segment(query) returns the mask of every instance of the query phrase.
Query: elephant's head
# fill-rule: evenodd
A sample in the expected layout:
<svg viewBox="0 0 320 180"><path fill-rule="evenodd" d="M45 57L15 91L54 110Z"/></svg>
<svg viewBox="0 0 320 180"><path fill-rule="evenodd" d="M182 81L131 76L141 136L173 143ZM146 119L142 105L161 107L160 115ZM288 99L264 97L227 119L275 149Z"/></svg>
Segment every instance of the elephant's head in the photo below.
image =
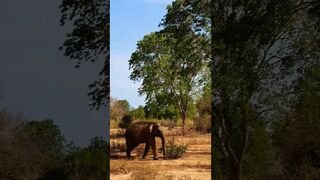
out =
<svg viewBox="0 0 320 180"><path fill-rule="evenodd" d="M163 131L161 130L159 125L157 124L151 124L150 129L150 133L155 137L160 137L162 141L162 148L164 159L165 157L165 137Z"/></svg>

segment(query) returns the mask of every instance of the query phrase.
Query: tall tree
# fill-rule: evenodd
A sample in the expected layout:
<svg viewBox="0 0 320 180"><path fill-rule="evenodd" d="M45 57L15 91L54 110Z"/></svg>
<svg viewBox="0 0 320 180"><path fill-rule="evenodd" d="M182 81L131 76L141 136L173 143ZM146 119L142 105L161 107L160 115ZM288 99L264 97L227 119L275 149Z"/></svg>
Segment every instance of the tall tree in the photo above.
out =
<svg viewBox="0 0 320 180"><path fill-rule="evenodd" d="M211 132L211 127L212 129L211 122L211 82L209 81L203 88L201 96L197 99L196 104L197 115L194 119L194 124L196 125L196 129L199 131L207 132Z"/></svg>
<svg viewBox="0 0 320 180"><path fill-rule="evenodd" d="M36 121L27 121L23 118L18 116L12 116L4 111L0 113L0 122L5 119L6 125L5 130L2 130L0 141L1 146L0 151L0 179L40 179L48 173L61 168L63 165L62 160L65 153L64 144L65 141L63 136L60 132L59 127L50 120Z"/></svg>
<svg viewBox="0 0 320 180"><path fill-rule="evenodd" d="M283 112L279 113L278 120L273 123L273 140L278 150L285 174L295 176L299 179L315 179L319 177L320 169L319 171L320 163L320 134L318 133L320 130L320 103L319 105L320 97L320 60L318 64L310 67L306 68L303 74L299 80L294 92L298 95L291 101L293 102L290 108ZM288 176L283 178L289 178Z"/></svg>
<svg viewBox="0 0 320 180"><path fill-rule="evenodd" d="M47 155L52 158L60 158L64 152L64 144L66 141L64 137L61 133L59 127L53 123L53 120L47 119L46 120L38 121L28 121L24 123L23 123L21 127L17 129L17 133L23 132L23 134L27 134L26 138L28 138L24 140L28 141L29 140L34 142L38 144L41 151L42 151Z"/></svg>
<svg viewBox="0 0 320 180"><path fill-rule="evenodd" d="M259 1L246 1L230 0L226 1L212 0L176 0L171 5L163 22L167 29L183 28L187 27L199 33L210 34L211 38L212 80L212 108L214 124L215 142L219 144L219 149L227 162L229 168L228 173L229 179L241 179L241 166L248 148L253 142L250 137L254 135L256 122L266 118L266 111L265 99L276 93L284 94L294 87L296 79L305 65L319 60L319 12L319 2L313 0L309 1L300 0L282 1L267 0Z"/></svg>
<svg viewBox="0 0 320 180"><path fill-rule="evenodd" d="M121 100L118 100L117 102L124 111L124 114L129 114L130 109L130 105L128 101L125 99Z"/></svg>
<svg viewBox="0 0 320 180"><path fill-rule="evenodd" d="M119 100L112 97L111 96L110 103L110 119L113 120L119 120L124 117L124 116L129 114L130 110L130 106L128 101L124 99L125 100Z"/></svg>
<svg viewBox="0 0 320 180"><path fill-rule="evenodd" d="M315 21L310 19L307 15L307 12L312 6L315 1L275 1L271 0L257 1L215 1L211 0L212 15L211 13L212 25L211 33L212 37L212 53L213 67L212 71L213 93L213 118L215 121L215 134L220 144L220 149L228 163L230 168L228 173L229 179L241 179L241 172L243 163L247 154L248 146L254 142L250 141L250 137L254 134L256 122L262 120L265 116L263 103L262 99L281 88L285 91L296 84L291 80L295 78L304 65L318 59L318 48L315 44L315 40L318 36Z"/></svg>
<svg viewBox="0 0 320 180"><path fill-rule="evenodd" d="M176 107L179 109L183 123L183 134L188 107L190 102L203 82L203 73L205 73L206 63L206 53L199 44L205 44L207 39L192 32L186 29L178 29L175 31L167 31L155 32L145 36L137 45L137 50L133 53L129 62L129 67L132 71L130 76L131 80L136 81L142 80L142 84L139 90L139 94L146 94L147 101L152 101L157 95L166 94L172 97L176 103Z"/></svg>
<svg viewBox="0 0 320 180"><path fill-rule="evenodd" d="M77 61L76 66L77 68L85 62L94 62L103 60L104 64L99 74L100 78L89 85L90 91L88 94L91 100L90 104L91 108L99 109L102 106L107 106L109 99L109 68L110 66L109 61L110 57L109 50L109 31L110 33L109 24L109 6L110 8L109 0L93 0L89 1L77 0L63 0L60 6L61 14L61 25L65 25L67 23L72 23L73 30L67 34L67 37L60 50L64 51L64 55Z"/></svg>
<svg viewBox="0 0 320 180"><path fill-rule="evenodd" d="M167 119L176 120L181 117L180 116L179 113L179 109L177 108L176 103L174 99L171 94L166 94L162 93L164 94L159 94L153 99L147 102L144 108L146 113L146 117L150 118L163 119Z"/></svg>
<svg viewBox="0 0 320 180"><path fill-rule="evenodd" d="M93 137L91 141L90 145L84 148L74 147L68 154L65 159L65 167L69 175L69 179L105 179L108 175L107 171L108 171L108 143L101 137Z"/></svg>

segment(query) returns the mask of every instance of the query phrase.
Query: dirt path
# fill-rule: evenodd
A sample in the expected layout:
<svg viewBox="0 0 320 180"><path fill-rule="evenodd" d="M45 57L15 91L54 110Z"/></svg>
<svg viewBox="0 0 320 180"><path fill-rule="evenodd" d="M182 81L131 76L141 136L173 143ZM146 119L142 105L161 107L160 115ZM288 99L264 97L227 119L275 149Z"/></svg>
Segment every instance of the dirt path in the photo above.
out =
<svg viewBox="0 0 320 180"><path fill-rule="evenodd" d="M121 153L117 154L119 159L112 159L110 162L111 165L110 170L111 176L111 180L140 179L138 180L148 179L152 179L159 180L163 179L168 180L173 180L177 179L186 180L207 180L211 179L211 138L210 134L195 134L187 137L177 136L175 138L175 144L188 144L188 149L186 153L182 158L174 160L164 160L162 157L160 152L158 152L159 160L156 161L151 159L152 155L151 150L149 153L146 160L140 159L143 149L143 145L139 146L133 154L136 158L133 160L125 160L125 153ZM157 139L157 144L160 143Z"/></svg>

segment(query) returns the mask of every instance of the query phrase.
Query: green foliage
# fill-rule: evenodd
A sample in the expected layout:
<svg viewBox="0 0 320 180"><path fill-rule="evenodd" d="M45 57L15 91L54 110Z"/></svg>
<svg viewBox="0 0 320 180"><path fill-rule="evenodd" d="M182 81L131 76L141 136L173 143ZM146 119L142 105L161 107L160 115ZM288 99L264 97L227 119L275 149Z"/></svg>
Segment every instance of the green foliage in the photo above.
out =
<svg viewBox="0 0 320 180"><path fill-rule="evenodd" d="M211 83L212 82L208 81L203 88L201 96L197 102L196 105L197 111L200 115L203 114L207 114L211 115Z"/></svg>
<svg viewBox="0 0 320 180"><path fill-rule="evenodd" d="M195 117L197 113L197 111L196 106L192 100L189 100L189 105L188 105L186 117L191 119Z"/></svg>
<svg viewBox="0 0 320 180"><path fill-rule="evenodd" d="M110 16L109 9L109 1L101 0L82 1L76 0L62 0L62 1L59 7L61 12L61 17L60 21L61 25L65 25L67 23L71 23L73 29L66 35L66 39L60 48L64 53L65 56L76 60L76 68L80 67L80 65L86 62L94 62L98 60L103 60L104 64L99 74L100 77L95 81L89 85L90 91L88 94L91 100L90 107L98 109L102 106L106 106L108 102L109 92L109 61L110 57L109 52L109 34L110 30L109 26L110 22L109 17Z"/></svg>
<svg viewBox="0 0 320 180"><path fill-rule="evenodd" d="M216 162L214 163L212 163L212 177L213 179L217 179L222 180L227 179L228 173L228 165L227 161L224 160L223 152L221 150L221 146L219 142L217 141L213 141L212 144L212 162Z"/></svg>
<svg viewBox="0 0 320 180"><path fill-rule="evenodd" d="M210 88L211 83L208 82L203 88L203 91L200 98L199 99L196 104L196 109L198 114L197 116L193 118L194 122L195 128L197 131L207 132L211 132L211 86Z"/></svg>
<svg viewBox="0 0 320 180"><path fill-rule="evenodd" d="M144 119L145 117L145 113L144 108L143 106L139 106L139 107L130 111L130 115L135 119Z"/></svg>
<svg viewBox="0 0 320 180"><path fill-rule="evenodd" d="M296 177L299 179L305 179L306 176L314 176L320 172L312 169L317 169L320 165L320 137L318 132L320 131L320 124L319 120L320 116L320 104L319 106L320 96L319 92L320 86L319 82L320 76L320 65L318 64L306 69L303 75L298 82L296 89L296 92L300 95L295 99L293 100L293 104L291 108L285 112L280 113L278 119L273 124L274 133L273 134L274 143L276 146L286 173Z"/></svg>
<svg viewBox="0 0 320 180"><path fill-rule="evenodd" d="M106 177L108 168L108 149L107 142L102 139L102 137L96 137L91 140L91 144L85 148L75 148L70 152L68 154L65 161L68 172L71 179L103 179Z"/></svg>
<svg viewBox="0 0 320 180"><path fill-rule="evenodd" d="M4 111L0 113L0 124L5 121L3 131L1 131L0 144L0 179L38 179L50 173L58 170L63 165L62 161L65 154L64 144L65 140L61 134L58 126L54 124L52 120L34 121L28 121L19 116L14 116ZM65 173L60 172L58 177L62 177Z"/></svg>
<svg viewBox="0 0 320 180"><path fill-rule="evenodd" d="M211 131L211 115L209 114L203 114L203 115L196 117L193 119L194 125L194 127L197 131L206 133L210 133Z"/></svg>
<svg viewBox="0 0 320 180"><path fill-rule="evenodd" d="M104 137L95 137L90 140L90 145L86 148L89 150L93 152L103 152L107 153L108 151L108 143L102 138Z"/></svg>
<svg viewBox="0 0 320 180"><path fill-rule="evenodd" d="M30 140L35 143L38 144L41 151L48 155L52 157L57 157L57 158L61 157L64 152L64 144L66 141L63 135L62 135L58 126L54 124L52 120L48 119L47 120L39 121L29 121L23 124L22 124L20 128L16 129L17 133L19 133L19 131L23 131L23 133L27 135L28 140Z"/></svg>
<svg viewBox="0 0 320 180"><path fill-rule="evenodd" d="M109 164L108 159L109 147L107 142L101 137L96 137L92 139L90 145L87 147L82 148L74 146L72 142L67 144L57 125L51 120L35 121L28 121L19 116L13 116L5 111L0 111L0 123L2 126L0 140L0 179L37 179L41 180L60 179L106 179Z"/></svg>
<svg viewBox="0 0 320 180"><path fill-rule="evenodd" d="M187 145L177 145L175 144L175 140L173 136L172 139L168 140L168 144L165 149L166 153L166 158L171 159L176 159L181 158L184 153L185 153L187 149Z"/></svg>
<svg viewBox="0 0 320 180"><path fill-rule="evenodd" d="M166 157L169 159L176 159L181 158L184 153L185 153L187 149L187 145L173 145L169 146L166 146Z"/></svg>
<svg viewBox="0 0 320 180"><path fill-rule="evenodd" d="M124 114L128 114L130 110L130 106L129 102L125 99L123 100L118 100L117 102L122 109L124 110Z"/></svg>
<svg viewBox="0 0 320 180"><path fill-rule="evenodd" d="M124 99L123 100L119 100L112 97L111 96L110 103L110 120L112 121L118 121L126 115L129 115L130 113L130 105L128 101ZM116 122L112 122L114 123Z"/></svg>
<svg viewBox="0 0 320 180"><path fill-rule="evenodd" d="M159 95L153 100L148 101L144 107L145 114L146 118L166 119L176 120L180 117L179 112L175 104L175 102L173 102L172 96L161 94L163 95Z"/></svg>
<svg viewBox="0 0 320 180"><path fill-rule="evenodd" d="M305 65L319 58L319 47L315 41L318 37L316 22L308 17L307 13L314 2L305 3L300 1L274 1L270 0L254 1L217 1L211 0L210 16L212 25L211 29L212 75L213 118L215 122L213 130L220 145L219 149L224 159L227 163L227 175L229 179L239 179L243 177L260 178L266 175L263 169L270 165L267 160L269 153L259 153L252 148L262 149L271 146L265 131L269 125L258 126L259 122L269 120L268 115L265 111L271 109L270 113L278 110L263 103L263 99L277 93L282 96L289 92L295 84L292 80L296 80ZM199 16L205 15L202 11L190 5L197 0L184 1L183 13L194 12ZM263 158L265 163L260 166L254 163L260 162ZM251 167L249 161L256 167ZM272 102L277 102L276 97ZM221 168L224 168L222 163Z"/></svg>
<svg viewBox="0 0 320 180"><path fill-rule="evenodd" d="M211 25L210 18L210 1L204 0L176 0L171 3L167 8L167 13L164 18L161 24L165 27L168 32L177 31L183 33L186 31L193 31L195 34L203 36L210 36L210 29ZM210 50L206 41L202 44L208 53ZM206 37L209 38L211 37Z"/></svg>
<svg viewBox="0 0 320 180"><path fill-rule="evenodd" d="M270 169L275 158L274 150L273 149L270 138L269 137L266 130L265 124L260 122L256 122L253 126L254 129L250 137L246 158L244 159L242 172L243 170L243 175L244 179L269 179L266 177L270 177Z"/></svg>

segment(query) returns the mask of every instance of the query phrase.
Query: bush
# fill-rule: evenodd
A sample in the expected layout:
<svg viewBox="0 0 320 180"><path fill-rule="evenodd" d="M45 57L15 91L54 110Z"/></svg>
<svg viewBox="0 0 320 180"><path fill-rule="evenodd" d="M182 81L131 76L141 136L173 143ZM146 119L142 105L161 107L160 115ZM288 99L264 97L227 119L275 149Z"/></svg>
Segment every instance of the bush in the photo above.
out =
<svg viewBox="0 0 320 180"><path fill-rule="evenodd" d="M187 146L185 145L173 145L175 146L170 146L166 147L166 154L167 158L172 159L176 159L181 158L184 153L186 152L187 148Z"/></svg>
<svg viewBox="0 0 320 180"><path fill-rule="evenodd" d="M167 142L169 143L169 146L166 146L166 157L169 159L176 159L181 158L184 153L186 153L187 147L187 145L175 145L174 142L174 136L171 141Z"/></svg>
<svg viewBox="0 0 320 180"><path fill-rule="evenodd" d="M194 128L198 131L208 133L212 132L211 131L211 115L207 114L205 114L199 117L194 118Z"/></svg>
<svg viewBox="0 0 320 180"><path fill-rule="evenodd" d="M176 127L176 121L172 120L164 120L160 121L161 125L168 128L168 130L170 130L175 127Z"/></svg>
<svg viewBox="0 0 320 180"><path fill-rule="evenodd" d="M185 128L187 129L191 127L193 127L194 123L192 119L187 118L185 121ZM183 125L182 119L178 119L176 123L177 126L182 127Z"/></svg>
<svg viewBox="0 0 320 180"><path fill-rule="evenodd" d="M119 121L115 119L111 119L110 122L110 128L119 128Z"/></svg>

